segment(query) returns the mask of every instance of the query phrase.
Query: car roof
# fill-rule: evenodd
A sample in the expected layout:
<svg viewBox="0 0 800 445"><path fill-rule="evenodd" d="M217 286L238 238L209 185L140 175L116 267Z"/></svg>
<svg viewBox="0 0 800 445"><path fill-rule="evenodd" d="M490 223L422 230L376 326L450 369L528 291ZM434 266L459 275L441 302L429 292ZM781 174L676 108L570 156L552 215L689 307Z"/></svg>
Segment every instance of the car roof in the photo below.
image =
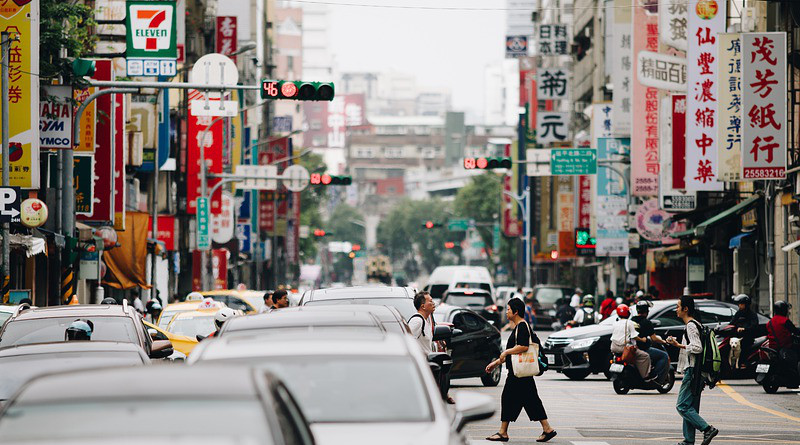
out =
<svg viewBox="0 0 800 445"><path fill-rule="evenodd" d="M13 313L18 306L16 305L0 305L0 312L11 313Z"/></svg>
<svg viewBox="0 0 800 445"><path fill-rule="evenodd" d="M402 356L409 355L412 346L407 341L416 341L408 335L381 333L353 336L319 336L321 335L275 337L255 333L251 335L224 336L210 339L200 352L199 359L215 360L245 358L254 358L276 356Z"/></svg>
<svg viewBox="0 0 800 445"><path fill-rule="evenodd" d="M34 379L23 391L18 399L19 403L40 403L85 401L90 400L151 399L198 398L202 397L217 398L251 398L255 396L255 390L252 370L246 367L214 366L151 366L131 368L110 368L53 374Z"/></svg>
<svg viewBox="0 0 800 445"><path fill-rule="evenodd" d="M550 284L538 284L533 287L534 290L540 288L551 288L566 289L570 289L568 290L574 289L573 287L564 285Z"/></svg>
<svg viewBox="0 0 800 445"><path fill-rule="evenodd" d="M193 310L179 313L174 316L171 321L182 319L197 318L210 317L214 317L219 310L220 309L203 309L201 310Z"/></svg>
<svg viewBox="0 0 800 445"><path fill-rule="evenodd" d="M335 300L338 299L366 299L389 298L406 298L413 299L414 293L410 288L395 286L358 286L354 287L332 288L319 289L308 292L305 301Z"/></svg>
<svg viewBox="0 0 800 445"><path fill-rule="evenodd" d="M368 312L340 310L322 311L305 311L301 308L287 308L274 311L270 313L233 318L226 323L224 332L259 329L318 326L376 327L380 326L375 316Z"/></svg>
<svg viewBox="0 0 800 445"><path fill-rule="evenodd" d="M89 305L69 305L46 307L34 307L20 312L13 320L23 320L47 318L76 317L129 317L131 312L126 312L122 305L112 305L93 304Z"/></svg>
<svg viewBox="0 0 800 445"><path fill-rule="evenodd" d="M135 352L144 354L143 349L138 345L131 343L104 341L69 341L67 342L58 342L33 344L14 346L0 349L0 358L28 355L53 354L75 352Z"/></svg>
<svg viewBox="0 0 800 445"><path fill-rule="evenodd" d="M391 306L360 304L352 304L348 305L309 305L282 309L283 312L288 311L321 312L337 311L360 312L370 313L375 315L380 319L384 319L387 317L391 317L395 319L402 320L402 317L397 309Z"/></svg>

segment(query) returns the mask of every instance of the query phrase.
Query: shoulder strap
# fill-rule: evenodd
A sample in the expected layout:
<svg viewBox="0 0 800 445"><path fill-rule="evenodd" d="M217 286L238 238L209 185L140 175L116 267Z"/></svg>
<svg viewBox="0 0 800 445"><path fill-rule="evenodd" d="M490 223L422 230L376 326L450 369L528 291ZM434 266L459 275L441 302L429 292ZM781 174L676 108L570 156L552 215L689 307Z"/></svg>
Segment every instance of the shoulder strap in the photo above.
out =
<svg viewBox="0 0 800 445"><path fill-rule="evenodd" d="M422 327L420 336L425 337L425 319L421 314L417 313L416 313L411 316L407 322L410 322L413 318L418 317L422 320Z"/></svg>

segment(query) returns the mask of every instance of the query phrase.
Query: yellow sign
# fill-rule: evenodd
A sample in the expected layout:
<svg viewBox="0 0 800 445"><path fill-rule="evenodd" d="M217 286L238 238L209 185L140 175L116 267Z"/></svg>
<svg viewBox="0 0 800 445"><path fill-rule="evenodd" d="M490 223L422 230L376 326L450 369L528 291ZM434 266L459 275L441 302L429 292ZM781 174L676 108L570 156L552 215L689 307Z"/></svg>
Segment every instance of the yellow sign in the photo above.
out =
<svg viewBox="0 0 800 445"><path fill-rule="evenodd" d="M11 42L9 52L9 115L13 118L9 119L9 148L10 166L9 179L10 185L30 189L38 189L40 177L39 170L39 78L30 73L39 73L39 0L0 0L0 31L8 32L14 41Z"/></svg>
<svg viewBox="0 0 800 445"><path fill-rule="evenodd" d="M92 101L85 109L78 124L80 135L80 144L74 147L75 152L88 152L93 153L95 150L95 135L96 113L96 101ZM84 102L89 96L95 92L95 87L82 90L73 90L73 96L78 104L73 112L77 112L78 106Z"/></svg>

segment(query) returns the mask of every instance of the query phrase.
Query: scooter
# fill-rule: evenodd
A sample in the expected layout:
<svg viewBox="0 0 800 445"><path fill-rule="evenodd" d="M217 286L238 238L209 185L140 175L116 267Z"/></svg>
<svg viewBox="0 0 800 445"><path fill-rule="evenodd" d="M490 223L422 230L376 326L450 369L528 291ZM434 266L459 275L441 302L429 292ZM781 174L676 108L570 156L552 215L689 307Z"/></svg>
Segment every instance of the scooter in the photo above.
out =
<svg viewBox="0 0 800 445"><path fill-rule="evenodd" d="M671 366L666 376L647 383L640 375L637 369L634 365L622 362L621 356L615 354L613 361L610 365L609 370L610 378L612 382L614 390L617 394L623 395L628 393L632 389L651 390L655 390L662 394L669 393L675 384L675 369Z"/></svg>
<svg viewBox="0 0 800 445"><path fill-rule="evenodd" d="M740 367L733 367L730 362L731 352L731 338L737 338L736 326L731 325L727 325L723 327L715 329L720 355L722 357L721 372L722 379L744 379L753 378L755 374L755 369L760 359L759 350L766 341L766 336L757 337L747 353L739 357L738 362ZM741 363L745 365L741 368Z"/></svg>
<svg viewBox="0 0 800 445"><path fill-rule="evenodd" d="M765 392L769 394L773 394L777 392L779 388L784 387L791 389L796 389L800 387L800 363L794 364L781 357L778 350L762 345L758 351L762 359L756 366L756 370L755 381L762 386ZM799 338L794 335L795 344L797 345Z"/></svg>

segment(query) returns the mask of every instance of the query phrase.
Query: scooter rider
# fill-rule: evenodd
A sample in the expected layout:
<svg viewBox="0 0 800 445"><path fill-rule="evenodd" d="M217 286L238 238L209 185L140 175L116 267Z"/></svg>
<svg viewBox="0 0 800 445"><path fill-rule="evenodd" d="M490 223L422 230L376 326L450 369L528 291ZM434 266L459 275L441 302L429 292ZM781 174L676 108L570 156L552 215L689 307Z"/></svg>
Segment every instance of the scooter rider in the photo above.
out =
<svg viewBox="0 0 800 445"><path fill-rule="evenodd" d="M792 306L785 301L778 301L773 304L773 311L774 315L767 325L767 334L770 347L779 351L779 357L793 367L797 366L798 360L798 353L797 349L793 344L792 335L800 335L800 331L788 318L789 311Z"/></svg>
<svg viewBox="0 0 800 445"><path fill-rule="evenodd" d="M750 350L754 342L755 335L759 324L757 314L750 309L751 299L747 294L740 294L733 298L733 302L738 305L738 309L731 321L731 325L736 326L736 336L741 338L741 357L747 357ZM744 359L741 364L744 365Z"/></svg>
<svg viewBox="0 0 800 445"><path fill-rule="evenodd" d="M582 326L594 324L597 322L594 308L594 297L590 294L588 294L583 297L580 307L576 309L575 316L570 324L574 326Z"/></svg>
<svg viewBox="0 0 800 445"><path fill-rule="evenodd" d="M637 341L637 347L641 350L647 352L651 359L652 367L650 374L646 380L653 380L662 381L667 374L670 363L668 352L652 345L659 344L665 345L666 341L659 336L655 334L655 327L651 321L647 318L652 303L646 300L641 300L635 305L637 315L630 319L637 325L637 330L640 338L646 341Z"/></svg>

